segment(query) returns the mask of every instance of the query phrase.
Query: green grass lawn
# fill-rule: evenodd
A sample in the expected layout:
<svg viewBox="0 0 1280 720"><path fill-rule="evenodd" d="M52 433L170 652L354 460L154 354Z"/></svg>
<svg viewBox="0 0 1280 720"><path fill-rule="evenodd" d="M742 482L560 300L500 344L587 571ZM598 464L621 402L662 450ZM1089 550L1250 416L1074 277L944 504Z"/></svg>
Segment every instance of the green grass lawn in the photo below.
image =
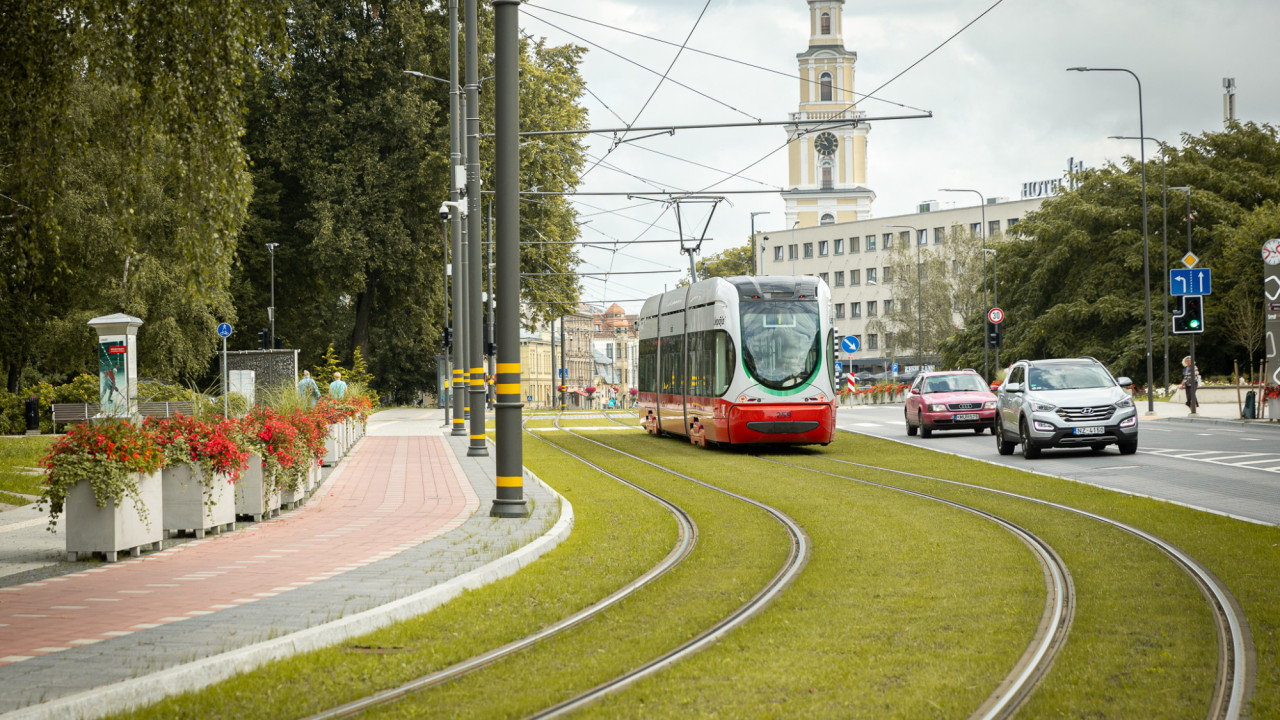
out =
<svg viewBox="0 0 1280 720"><path fill-rule="evenodd" d="M43 485L43 475L33 472L39 469L39 461L47 452L56 437L52 436L32 436L28 437L0 438L0 502L15 505L24 505L33 501L31 496L38 496Z"/></svg>

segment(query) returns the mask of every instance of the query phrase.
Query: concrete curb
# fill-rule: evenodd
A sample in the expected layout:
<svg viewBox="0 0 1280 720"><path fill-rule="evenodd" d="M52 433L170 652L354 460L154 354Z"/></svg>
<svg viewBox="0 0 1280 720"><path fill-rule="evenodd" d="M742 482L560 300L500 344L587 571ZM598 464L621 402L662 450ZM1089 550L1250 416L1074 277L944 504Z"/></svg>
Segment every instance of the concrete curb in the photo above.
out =
<svg viewBox="0 0 1280 720"><path fill-rule="evenodd" d="M270 662L330 646L433 610L467 590L481 587L513 574L555 547L568 537L574 524L573 510L570 502L535 475L526 470L526 477L538 482L560 501L560 517L547 532L532 542L490 563L415 594L376 608L288 635L123 682L97 688L14 711L1 716L7 720L64 720L68 718L89 719L138 708L158 701L168 696L201 689L240 673L252 670Z"/></svg>

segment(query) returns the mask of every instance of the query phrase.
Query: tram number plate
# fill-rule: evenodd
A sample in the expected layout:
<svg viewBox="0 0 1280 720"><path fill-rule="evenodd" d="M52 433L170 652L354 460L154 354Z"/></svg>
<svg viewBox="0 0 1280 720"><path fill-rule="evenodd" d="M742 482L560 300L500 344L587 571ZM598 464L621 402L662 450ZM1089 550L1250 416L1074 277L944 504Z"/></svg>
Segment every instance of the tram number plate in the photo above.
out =
<svg viewBox="0 0 1280 720"><path fill-rule="evenodd" d="M777 411L775 414L775 418L779 420L788 420L792 418L792 411Z"/></svg>
<svg viewBox="0 0 1280 720"><path fill-rule="evenodd" d="M1078 427L1074 429L1074 434L1079 435L1099 435L1104 433L1105 428L1101 426L1088 426L1086 427Z"/></svg>
<svg viewBox="0 0 1280 720"><path fill-rule="evenodd" d="M954 418L955 422L976 421L980 419L980 415L977 413L966 413L962 414L956 414Z"/></svg>

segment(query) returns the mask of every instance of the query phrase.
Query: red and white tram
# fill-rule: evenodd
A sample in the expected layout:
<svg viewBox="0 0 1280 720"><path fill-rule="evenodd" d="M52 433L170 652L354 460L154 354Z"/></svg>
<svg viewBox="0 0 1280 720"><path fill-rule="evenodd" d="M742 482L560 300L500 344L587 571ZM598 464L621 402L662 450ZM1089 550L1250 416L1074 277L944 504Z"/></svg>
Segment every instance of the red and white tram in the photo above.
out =
<svg viewBox="0 0 1280 720"><path fill-rule="evenodd" d="M638 319L638 398L641 423L650 433L684 435L697 444L828 444L833 439L835 426L834 357L830 291L826 284L816 277L768 277L710 278L648 299Z"/></svg>

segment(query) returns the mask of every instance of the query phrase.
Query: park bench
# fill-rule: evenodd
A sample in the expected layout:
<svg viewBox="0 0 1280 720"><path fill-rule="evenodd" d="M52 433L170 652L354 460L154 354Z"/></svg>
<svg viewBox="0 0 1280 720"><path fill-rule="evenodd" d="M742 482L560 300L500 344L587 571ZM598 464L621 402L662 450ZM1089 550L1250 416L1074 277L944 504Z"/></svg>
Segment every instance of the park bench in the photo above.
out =
<svg viewBox="0 0 1280 720"><path fill-rule="evenodd" d="M55 403L51 405L53 428L55 434L59 423L63 424L84 422L96 416L99 412L100 406L95 403ZM145 401L138 403L138 413L144 416L171 417L177 414L191 415L194 404L190 401Z"/></svg>

